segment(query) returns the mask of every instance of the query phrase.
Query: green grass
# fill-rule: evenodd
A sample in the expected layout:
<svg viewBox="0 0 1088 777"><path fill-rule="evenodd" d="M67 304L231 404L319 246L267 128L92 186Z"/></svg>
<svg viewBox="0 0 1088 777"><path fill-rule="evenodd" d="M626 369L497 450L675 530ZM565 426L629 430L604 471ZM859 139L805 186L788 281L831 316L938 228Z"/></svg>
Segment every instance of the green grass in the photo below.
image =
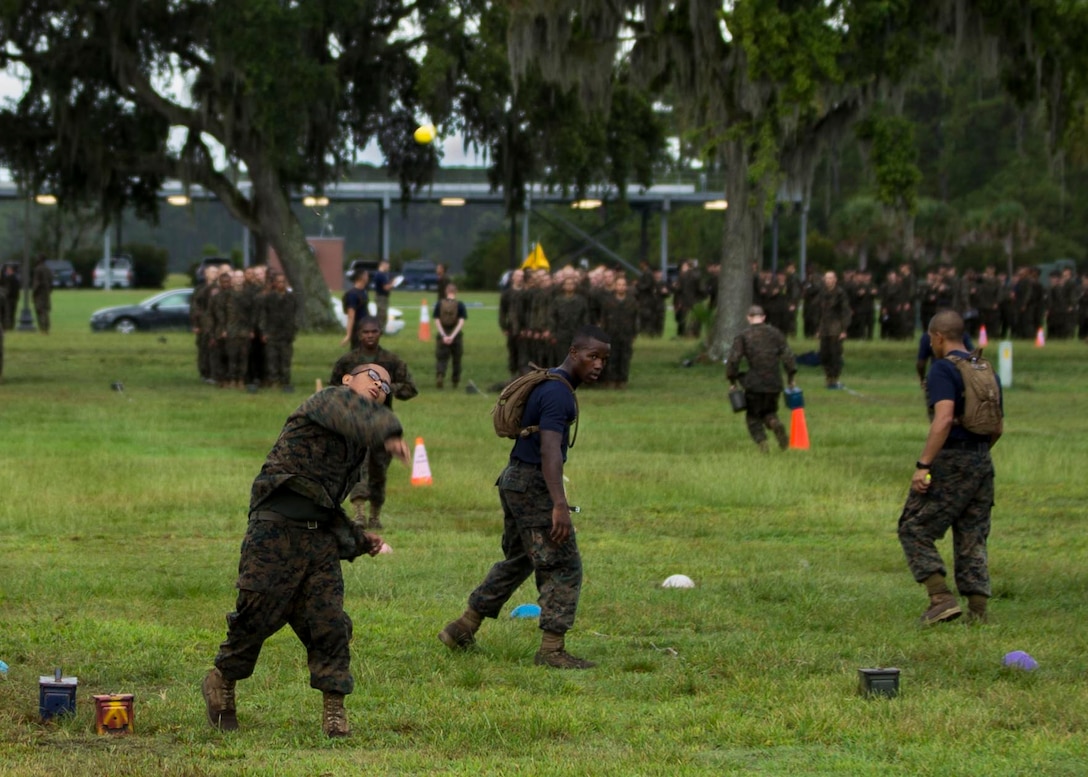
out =
<svg viewBox="0 0 1088 777"><path fill-rule="evenodd" d="M344 565L357 689L347 702L355 736L331 743L319 732L320 694L308 688L304 653L288 628L269 641L253 678L238 685L242 731L226 735L208 728L197 686L224 634L251 482L284 420L304 394L222 392L197 382L190 334L91 334L86 320L96 307L144 298L143 292L57 292L52 335L8 333L0 414L0 656L11 668L0 682L0 774L335 775L355 772L456 774L1083 775L1088 761L1086 538L1083 526L1088 427L1083 398L1088 369L1084 343L1015 344L1015 383L1006 395L1007 433L995 452L997 495L991 541L992 625L969 629L956 623L923 632L914 627L926 598L909 576L894 529L926 428L911 344L847 343L844 381L855 393L825 391L816 369L801 372L812 449L760 457L728 405L721 368L679 366L692 344L671 339L638 341L629 391L583 391L581 433L567 468L587 574L570 646L600 666L583 674L550 672L531 665L539 637L535 622L501 618L484 626L476 655L451 655L434 637L497 557L501 516L493 483L510 447L490 432L490 397L433 389L433 347L415 337L422 294L396 293L409 327L383 343L406 358L421 388L420 396L397 407L409 438L424 437L435 484L412 488L406 469L392 470L384 534L395 553ZM465 376L484 389L505 376L493 294L465 294L469 307ZM79 679L77 715L49 726L37 722L38 677L58 666ZM121 739L94 735L92 694L135 693L135 735ZM308 392L340 353L332 334L303 336L296 347L295 384ZM859 697L858 667L899 666L902 694L892 700ZM1028 650L1041 664L1032 674L1005 668L1001 656L1014 649ZM661 589L660 582L675 572L694 578L695 590ZM530 582L510 604L536 601Z"/></svg>

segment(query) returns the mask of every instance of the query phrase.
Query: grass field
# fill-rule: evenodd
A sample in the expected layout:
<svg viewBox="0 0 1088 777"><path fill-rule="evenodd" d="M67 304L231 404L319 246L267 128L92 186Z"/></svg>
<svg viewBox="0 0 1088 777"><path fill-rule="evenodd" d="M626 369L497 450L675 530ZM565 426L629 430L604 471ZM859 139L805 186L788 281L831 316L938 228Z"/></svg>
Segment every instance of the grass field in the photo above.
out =
<svg viewBox="0 0 1088 777"><path fill-rule="evenodd" d="M998 488L990 547L994 592L990 626L968 628L957 622L921 632L915 624L927 600L906 569L894 529L927 428L910 343L847 343L844 380L850 391L826 392L817 369L800 372L812 449L760 456L728 406L721 367L681 367L692 343L670 339L638 341L629 391L581 391L582 426L566 470L587 574L571 651L600 663L589 672L560 673L531 665L540 638L535 622L504 617L485 623L476 655L451 655L435 637L497 557L501 515L493 485L510 447L490 431L490 397L433 387L433 346L416 339L421 294L396 293L409 326L383 343L408 361L422 392L396 408L410 439L423 437L435 483L413 488L405 468L392 470L383 534L395 553L345 564L348 610L354 620L352 739L329 742L320 732L320 694L308 688L304 652L288 628L268 642L254 677L238 685L240 732L225 735L208 727L198 686L223 636L252 480L287 416L339 355L336 335L304 335L296 345L295 395L219 391L198 382L191 334L91 334L87 321L94 308L149 296L140 292L80 290L55 294L53 334L8 333L0 407L0 656L11 668L0 680L0 775L339 775L344 774L707 775L1082 775L1088 772L1086 501L1088 348L1082 343L1016 344L1005 436L994 452ZM469 294L465 376L484 389L505 376L493 294ZM38 723L38 678L58 667L79 678L77 715L49 725ZM93 693L135 693L135 736L101 738L94 733ZM868 700L857 693L859 667L899 667L900 697ZM1005 668L1002 656L1023 649L1040 662L1034 673ZM694 590L662 589L660 582L678 572L696 580ZM510 605L536 601L529 583Z"/></svg>

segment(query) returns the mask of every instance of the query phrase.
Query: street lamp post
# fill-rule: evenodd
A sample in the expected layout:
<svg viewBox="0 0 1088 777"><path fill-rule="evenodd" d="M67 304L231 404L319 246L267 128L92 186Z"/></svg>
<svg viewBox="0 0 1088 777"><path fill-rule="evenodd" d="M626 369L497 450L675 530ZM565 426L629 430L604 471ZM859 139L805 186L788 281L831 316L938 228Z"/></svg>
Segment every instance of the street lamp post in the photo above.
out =
<svg viewBox="0 0 1088 777"><path fill-rule="evenodd" d="M26 197L24 220L24 251L22 276L23 298L23 305L17 330L25 332L34 332L36 329L30 307L31 276L30 271L30 208L31 196L28 191Z"/></svg>

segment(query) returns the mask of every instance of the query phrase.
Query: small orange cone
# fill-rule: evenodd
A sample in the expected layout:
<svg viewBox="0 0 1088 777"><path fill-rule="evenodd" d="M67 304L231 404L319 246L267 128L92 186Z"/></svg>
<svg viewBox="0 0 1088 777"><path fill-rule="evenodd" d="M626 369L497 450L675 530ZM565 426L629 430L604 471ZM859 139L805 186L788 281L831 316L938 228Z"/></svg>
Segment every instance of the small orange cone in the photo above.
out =
<svg viewBox="0 0 1088 777"><path fill-rule="evenodd" d="M423 300L421 304L421 313L418 336L420 341L429 342L431 337L430 328L430 315L426 300Z"/></svg>
<svg viewBox="0 0 1088 777"><path fill-rule="evenodd" d="M791 423L789 449L808 450L810 446L806 420L803 408L796 408L791 411Z"/></svg>
<svg viewBox="0 0 1088 777"><path fill-rule="evenodd" d="M1045 341L1044 330L1041 326L1037 332L1035 340L1035 347L1045 347Z"/></svg>
<svg viewBox="0 0 1088 777"><path fill-rule="evenodd" d="M415 442L411 481L412 486L432 485L432 477L424 444L423 437L417 437Z"/></svg>
<svg viewBox="0 0 1088 777"><path fill-rule="evenodd" d="M979 346L984 347L988 345L988 338L987 331L985 325L981 325L979 332Z"/></svg>

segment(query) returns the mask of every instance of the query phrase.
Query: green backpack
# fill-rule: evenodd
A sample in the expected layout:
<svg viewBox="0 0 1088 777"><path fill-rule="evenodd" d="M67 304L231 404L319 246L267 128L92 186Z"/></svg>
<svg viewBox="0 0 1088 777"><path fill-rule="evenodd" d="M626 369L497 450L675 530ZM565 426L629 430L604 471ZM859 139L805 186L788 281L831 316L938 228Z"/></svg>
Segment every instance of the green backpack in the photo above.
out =
<svg viewBox="0 0 1088 777"><path fill-rule="evenodd" d="M1003 419L1000 388L991 364L981 356L981 348L972 352L968 359L950 354L946 358L954 364L962 377L964 385L964 414L956 418L956 422L969 432L982 435L991 435L1001 430Z"/></svg>
<svg viewBox="0 0 1088 777"><path fill-rule="evenodd" d="M573 447L577 434L577 396L569 382L561 374L549 372L548 369L531 365L531 371L513 380L504 387L491 411L495 433L501 437L515 439L526 437L539 430L539 426L522 426L521 420L530 395L539 384L547 380L558 380L563 382L570 390L575 399L576 410L575 427L568 446Z"/></svg>

